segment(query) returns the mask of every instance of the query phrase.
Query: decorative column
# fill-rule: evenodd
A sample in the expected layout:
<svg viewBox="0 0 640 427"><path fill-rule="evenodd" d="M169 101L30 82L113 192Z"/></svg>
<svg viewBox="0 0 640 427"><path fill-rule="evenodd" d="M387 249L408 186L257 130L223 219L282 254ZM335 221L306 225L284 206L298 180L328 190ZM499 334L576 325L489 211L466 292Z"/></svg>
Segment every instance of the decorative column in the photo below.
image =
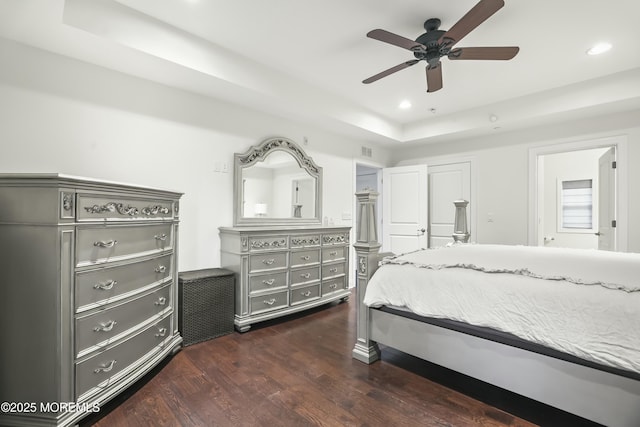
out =
<svg viewBox="0 0 640 427"><path fill-rule="evenodd" d="M380 351L378 345L370 339L370 329L369 325L370 309L363 304L363 300L368 282L378 266L380 245L377 235L377 226L375 209L378 193L374 191L364 191L355 193L358 200L358 209L356 235L356 242L354 246L357 256L357 272L356 289L357 311L357 336L355 345L352 353L352 357L362 362L369 364L380 358Z"/></svg>
<svg viewBox="0 0 640 427"><path fill-rule="evenodd" d="M467 224L467 213L466 208L469 202L465 200L458 200L453 202L455 206L454 232L452 236L455 242L467 243L469 241L470 235Z"/></svg>

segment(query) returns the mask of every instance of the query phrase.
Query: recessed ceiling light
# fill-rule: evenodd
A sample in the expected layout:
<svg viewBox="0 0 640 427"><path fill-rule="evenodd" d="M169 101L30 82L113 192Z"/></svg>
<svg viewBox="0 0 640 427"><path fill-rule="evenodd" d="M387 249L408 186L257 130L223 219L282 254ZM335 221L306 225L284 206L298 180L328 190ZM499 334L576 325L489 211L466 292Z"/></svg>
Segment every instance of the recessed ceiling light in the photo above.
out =
<svg viewBox="0 0 640 427"><path fill-rule="evenodd" d="M411 108L412 105L410 101L408 100L403 100L398 106L398 108L403 109L407 109Z"/></svg>
<svg viewBox="0 0 640 427"><path fill-rule="evenodd" d="M590 48L586 53L589 55L596 55L601 54L611 49L612 45L608 43L604 42L603 43L599 43Z"/></svg>

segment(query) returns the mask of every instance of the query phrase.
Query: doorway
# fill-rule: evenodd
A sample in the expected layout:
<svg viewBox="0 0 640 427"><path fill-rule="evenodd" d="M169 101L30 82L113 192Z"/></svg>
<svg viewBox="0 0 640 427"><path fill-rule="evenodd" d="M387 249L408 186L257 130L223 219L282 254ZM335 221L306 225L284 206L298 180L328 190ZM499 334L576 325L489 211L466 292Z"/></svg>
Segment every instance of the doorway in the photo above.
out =
<svg viewBox="0 0 640 427"><path fill-rule="evenodd" d="M529 221L528 244L534 246L542 246L627 251L627 200L619 194L626 194L626 138L622 137L607 138L534 148L530 150L529 187L530 213Z"/></svg>

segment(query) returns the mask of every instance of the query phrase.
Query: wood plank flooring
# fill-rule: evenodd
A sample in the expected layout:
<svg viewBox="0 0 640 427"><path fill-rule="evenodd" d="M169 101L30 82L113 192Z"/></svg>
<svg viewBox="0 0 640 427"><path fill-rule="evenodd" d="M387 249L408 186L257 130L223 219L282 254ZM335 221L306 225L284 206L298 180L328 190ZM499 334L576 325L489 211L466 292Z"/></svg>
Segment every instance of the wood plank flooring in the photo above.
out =
<svg viewBox="0 0 640 427"><path fill-rule="evenodd" d="M352 359L351 354L355 338L355 301L329 305L300 314L254 326L249 332L232 334L186 347L93 416L83 421L80 427L143 426L372 426L508 426L521 427L537 425L560 426L594 426L586 421L425 362L388 348L383 349L382 361L367 365Z"/></svg>

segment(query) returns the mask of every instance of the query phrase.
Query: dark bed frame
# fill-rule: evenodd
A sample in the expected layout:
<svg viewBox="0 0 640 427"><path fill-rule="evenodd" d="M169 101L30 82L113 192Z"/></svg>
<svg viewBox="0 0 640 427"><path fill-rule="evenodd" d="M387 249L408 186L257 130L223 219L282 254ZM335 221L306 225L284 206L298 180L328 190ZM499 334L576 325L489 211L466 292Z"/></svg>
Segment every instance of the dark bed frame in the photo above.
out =
<svg viewBox="0 0 640 427"><path fill-rule="evenodd" d="M356 193L359 205L355 248L357 255L357 338L352 354L355 359L369 364L381 358L378 344L385 345L576 415L609 426L640 427L640 376L634 373L604 368L562 353L531 346L502 334L494 334L486 330L470 329L458 324L436 321L409 315L398 310L369 308L362 303L367 285L377 268L380 258L375 212L377 193L366 191Z"/></svg>

